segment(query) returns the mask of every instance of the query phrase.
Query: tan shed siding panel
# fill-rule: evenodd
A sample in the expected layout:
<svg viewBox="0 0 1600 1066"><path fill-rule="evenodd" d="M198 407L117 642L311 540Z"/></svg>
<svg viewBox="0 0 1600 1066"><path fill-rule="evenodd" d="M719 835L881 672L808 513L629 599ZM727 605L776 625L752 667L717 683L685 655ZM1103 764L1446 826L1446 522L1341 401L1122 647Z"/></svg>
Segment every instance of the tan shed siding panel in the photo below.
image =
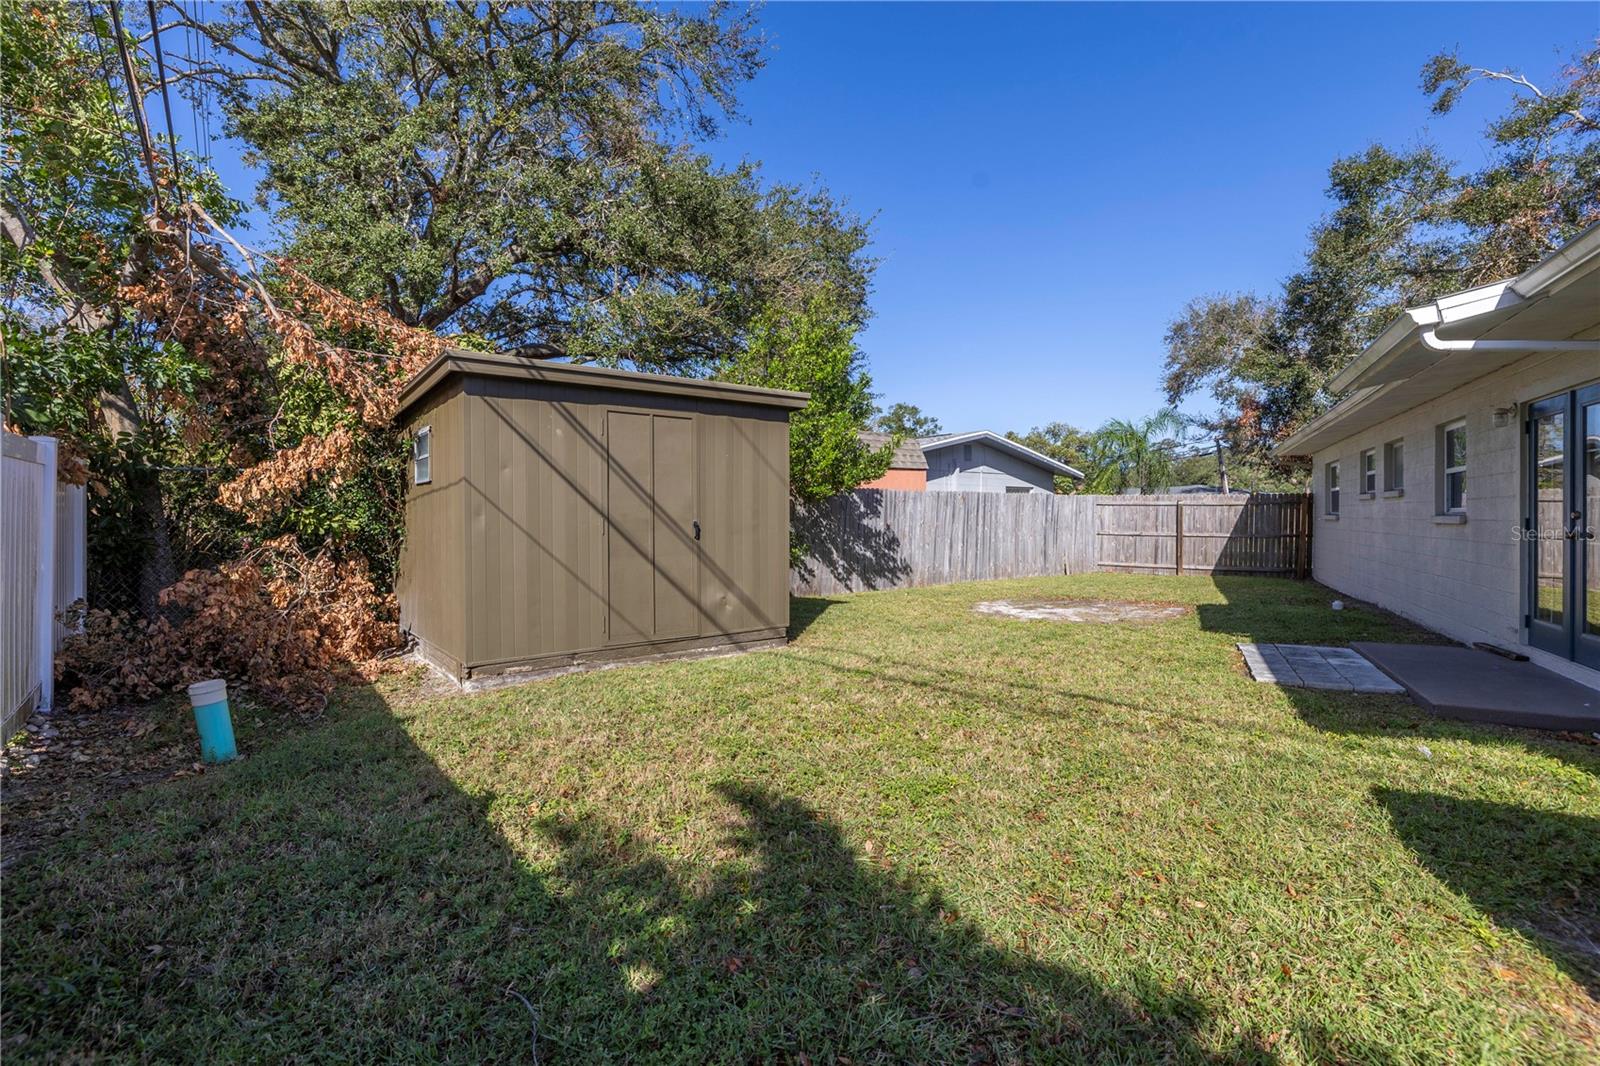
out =
<svg viewBox="0 0 1600 1066"><path fill-rule="evenodd" d="M412 484L409 461L407 465L406 536L400 554L397 588L402 628L453 660L463 661L466 655L463 532L465 497L463 438L463 397L458 386L445 389L413 410L406 424L407 436L421 426L432 426L431 482L420 486Z"/></svg>
<svg viewBox="0 0 1600 1066"><path fill-rule="evenodd" d="M692 529L699 516L697 497L696 419L690 416L652 414L653 438L651 491L654 505L654 577L655 593L653 638L658 639L698 635L701 631L699 553Z"/></svg>
<svg viewBox="0 0 1600 1066"><path fill-rule="evenodd" d="M597 646L605 642L603 630L605 577L602 532L606 466L598 422L602 409L592 404L560 402L551 386L495 381L490 395L472 395L470 434L473 440L468 559L473 588L469 664L499 663Z"/></svg>
<svg viewBox="0 0 1600 1066"><path fill-rule="evenodd" d="M711 406L702 418L701 472L703 527L702 606L707 633L731 633L787 624L788 476L788 420L753 410L731 410Z"/></svg>
<svg viewBox="0 0 1600 1066"><path fill-rule="evenodd" d="M642 642L753 633L787 626L788 464L787 410L540 382L468 377L464 389L459 544L465 617L460 657L466 667L490 668ZM609 472L605 432L609 411L647 427L648 454L643 458L644 490L657 506L642 511L634 534L648 552L634 578L614 582L607 568L613 534L605 534ZM637 607L648 611L633 628L605 633L608 615ZM674 558L657 559L663 538L678 549ZM695 519L702 525L702 541L692 540Z"/></svg>

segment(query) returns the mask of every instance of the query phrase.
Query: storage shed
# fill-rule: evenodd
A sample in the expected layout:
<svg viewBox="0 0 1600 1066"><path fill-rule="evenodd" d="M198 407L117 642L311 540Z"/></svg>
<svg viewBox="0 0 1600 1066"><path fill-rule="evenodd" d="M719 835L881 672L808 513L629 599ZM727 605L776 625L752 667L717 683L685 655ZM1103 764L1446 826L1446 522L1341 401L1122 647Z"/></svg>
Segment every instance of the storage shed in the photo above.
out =
<svg viewBox="0 0 1600 1066"><path fill-rule="evenodd" d="M398 590L402 628L415 638L420 654L459 680L490 674L732 646L751 647L784 641L788 624L789 506L789 413L806 404L807 394L458 350L441 355L404 387L397 416L412 444Z"/></svg>

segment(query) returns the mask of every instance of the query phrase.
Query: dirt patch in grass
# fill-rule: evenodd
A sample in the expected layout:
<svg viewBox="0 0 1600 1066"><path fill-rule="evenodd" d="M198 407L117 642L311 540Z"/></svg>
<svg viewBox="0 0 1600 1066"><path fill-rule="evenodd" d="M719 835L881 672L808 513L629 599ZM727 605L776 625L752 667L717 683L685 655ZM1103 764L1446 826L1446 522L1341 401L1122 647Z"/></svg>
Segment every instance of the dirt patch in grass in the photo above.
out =
<svg viewBox="0 0 1600 1066"><path fill-rule="evenodd" d="M972 608L976 613L1014 619L1089 624L1142 623L1169 621L1191 615L1194 609L1189 605L1091 600L1060 600L1026 601L998 600L978 603Z"/></svg>
<svg viewBox="0 0 1600 1066"><path fill-rule="evenodd" d="M86 817L123 795L160 781L206 774L209 768L199 760L198 739L190 706L183 696L173 695L141 707L89 712L62 710L52 714L34 714L0 751L0 870L7 870L36 850L78 830ZM261 706L247 692L230 691L232 719L241 755L246 757L317 719L286 715Z"/></svg>

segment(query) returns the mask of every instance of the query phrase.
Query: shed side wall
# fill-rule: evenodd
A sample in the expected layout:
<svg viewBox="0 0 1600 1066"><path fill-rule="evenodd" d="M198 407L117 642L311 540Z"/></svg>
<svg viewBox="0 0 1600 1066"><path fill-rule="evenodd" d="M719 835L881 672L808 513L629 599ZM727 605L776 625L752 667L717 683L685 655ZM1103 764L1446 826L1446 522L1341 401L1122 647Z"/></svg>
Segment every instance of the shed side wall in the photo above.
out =
<svg viewBox="0 0 1600 1066"><path fill-rule="evenodd" d="M400 554L396 588L402 628L423 643L423 652L453 672L466 657L464 580L465 572L465 486L462 443L464 397L458 383L445 386L410 412L404 427L408 437L421 426L432 426L431 482L420 486L413 483L409 461L406 470L405 538Z"/></svg>

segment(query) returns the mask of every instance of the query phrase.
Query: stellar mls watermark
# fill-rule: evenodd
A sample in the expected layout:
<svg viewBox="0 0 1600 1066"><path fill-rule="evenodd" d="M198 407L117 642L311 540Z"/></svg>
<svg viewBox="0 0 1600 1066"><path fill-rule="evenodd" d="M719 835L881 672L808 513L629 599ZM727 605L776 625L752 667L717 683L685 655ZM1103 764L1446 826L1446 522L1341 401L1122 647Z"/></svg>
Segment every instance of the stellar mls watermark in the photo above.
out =
<svg viewBox="0 0 1600 1066"><path fill-rule="evenodd" d="M1573 539L1593 539L1593 533L1586 535L1582 532L1575 534L1562 527L1544 527L1531 529L1520 526L1512 526L1512 541L1517 542L1539 542L1550 541L1555 542Z"/></svg>

